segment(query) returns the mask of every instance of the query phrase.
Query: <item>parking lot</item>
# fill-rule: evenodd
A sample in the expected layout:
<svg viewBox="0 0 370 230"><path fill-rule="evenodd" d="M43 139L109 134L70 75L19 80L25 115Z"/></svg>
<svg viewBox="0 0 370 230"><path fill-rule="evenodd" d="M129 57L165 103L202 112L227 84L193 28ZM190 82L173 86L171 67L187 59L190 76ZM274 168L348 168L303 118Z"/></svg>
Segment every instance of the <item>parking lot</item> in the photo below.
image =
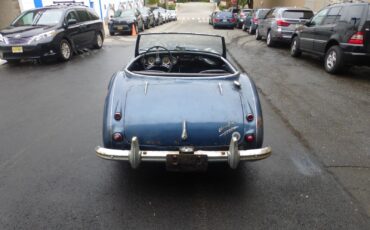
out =
<svg viewBox="0 0 370 230"><path fill-rule="evenodd" d="M102 143L101 131L103 116L103 107L109 81L113 73L121 69L134 57L135 36L106 36L102 50L87 50L75 56L68 62L53 62L44 64L25 62L15 66L0 62L0 185L0 229L226 229L368 229L370 225L370 103L370 67L354 67L339 76L326 73L319 58L305 54L297 60L289 55L289 46L285 45L269 48L264 40L260 41L239 29L213 29L206 19L215 7L211 4L191 3L179 5L177 13L178 20L147 30L143 32L189 32L219 34L226 38L228 58L237 68L246 73L255 81L261 98L265 127L265 144L272 147L273 155L265 161L244 163L235 171L222 166L211 166L206 173L167 173L163 165L144 164L134 172L127 163L104 161L95 156L94 147Z"/></svg>

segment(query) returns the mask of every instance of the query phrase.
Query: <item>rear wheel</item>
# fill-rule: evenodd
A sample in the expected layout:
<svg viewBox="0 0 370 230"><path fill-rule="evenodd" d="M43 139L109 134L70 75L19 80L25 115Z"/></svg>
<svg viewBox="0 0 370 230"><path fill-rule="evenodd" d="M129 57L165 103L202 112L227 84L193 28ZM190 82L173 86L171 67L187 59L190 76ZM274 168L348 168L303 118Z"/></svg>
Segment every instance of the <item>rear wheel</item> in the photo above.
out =
<svg viewBox="0 0 370 230"><path fill-rule="evenodd" d="M343 68L343 52L341 48L339 46L335 45L335 46L330 47L326 53L324 60L325 69L328 73L333 74L335 74L341 72Z"/></svg>
<svg viewBox="0 0 370 230"><path fill-rule="evenodd" d="M69 61L71 59L72 55L72 49L70 44L66 39L62 39L59 46L59 59L63 61Z"/></svg>
<svg viewBox="0 0 370 230"><path fill-rule="evenodd" d="M295 36L293 39L292 43L291 44L290 53L292 57L297 57L301 56L302 52L301 52L299 44L299 40L298 36Z"/></svg>
<svg viewBox="0 0 370 230"><path fill-rule="evenodd" d="M257 27L255 35L256 40L261 40L262 37L261 36L259 33L259 29Z"/></svg>
<svg viewBox="0 0 370 230"><path fill-rule="evenodd" d="M101 32L97 33L94 43L93 48L97 49L101 49L103 45L103 37L101 33L99 33Z"/></svg>
<svg viewBox="0 0 370 230"><path fill-rule="evenodd" d="M272 39L271 32L269 31L267 35L266 42L268 47L273 47L275 44L273 40Z"/></svg>
<svg viewBox="0 0 370 230"><path fill-rule="evenodd" d="M251 24L248 30L248 33L252 35L253 33L252 26Z"/></svg>

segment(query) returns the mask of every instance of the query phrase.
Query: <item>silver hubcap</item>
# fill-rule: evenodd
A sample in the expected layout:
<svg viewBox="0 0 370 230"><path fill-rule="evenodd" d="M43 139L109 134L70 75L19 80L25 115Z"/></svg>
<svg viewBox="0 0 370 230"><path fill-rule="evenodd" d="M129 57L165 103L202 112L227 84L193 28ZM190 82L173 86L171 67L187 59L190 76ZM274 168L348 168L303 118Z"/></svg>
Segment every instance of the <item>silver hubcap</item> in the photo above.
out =
<svg viewBox="0 0 370 230"><path fill-rule="evenodd" d="M245 25L243 23L242 28L244 31L245 29Z"/></svg>
<svg viewBox="0 0 370 230"><path fill-rule="evenodd" d="M259 30L257 28L256 30L255 37L258 38L259 34Z"/></svg>
<svg viewBox="0 0 370 230"><path fill-rule="evenodd" d="M102 45L102 41L103 43L102 38L102 37L99 33L97 36L97 44L100 48Z"/></svg>
<svg viewBox="0 0 370 230"><path fill-rule="evenodd" d="M252 33L252 26L250 26L249 29L249 33Z"/></svg>
<svg viewBox="0 0 370 230"><path fill-rule="evenodd" d="M61 45L61 50L62 56L66 59L68 59L70 57L71 51L69 45L65 42L64 41Z"/></svg>
<svg viewBox="0 0 370 230"><path fill-rule="evenodd" d="M267 43L270 44L271 40L270 33L268 33L267 39Z"/></svg>
<svg viewBox="0 0 370 230"><path fill-rule="evenodd" d="M292 45L291 52L293 55L296 51L297 47L296 48L297 44L296 40L294 40Z"/></svg>
<svg viewBox="0 0 370 230"><path fill-rule="evenodd" d="M327 59L326 64L329 69L332 69L335 65L337 60L336 53L335 51L331 51L328 56Z"/></svg>

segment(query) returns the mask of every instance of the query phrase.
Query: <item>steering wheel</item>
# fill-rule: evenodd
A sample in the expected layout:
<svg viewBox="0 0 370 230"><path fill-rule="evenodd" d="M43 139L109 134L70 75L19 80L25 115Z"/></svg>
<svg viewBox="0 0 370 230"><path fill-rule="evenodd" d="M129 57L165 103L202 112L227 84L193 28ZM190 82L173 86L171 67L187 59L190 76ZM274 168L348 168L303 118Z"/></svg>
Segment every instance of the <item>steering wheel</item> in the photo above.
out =
<svg viewBox="0 0 370 230"><path fill-rule="evenodd" d="M162 46L154 46L150 48L143 54L143 57L145 61L143 62L143 66L145 70L159 69L165 69L168 71L166 72L171 72L173 65L173 58L171 52L166 48ZM169 58L169 62L168 64L164 64L161 59L159 55L159 50L163 50L168 53ZM153 64L149 64L147 61L146 56L156 48L155 58L155 62Z"/></svg>

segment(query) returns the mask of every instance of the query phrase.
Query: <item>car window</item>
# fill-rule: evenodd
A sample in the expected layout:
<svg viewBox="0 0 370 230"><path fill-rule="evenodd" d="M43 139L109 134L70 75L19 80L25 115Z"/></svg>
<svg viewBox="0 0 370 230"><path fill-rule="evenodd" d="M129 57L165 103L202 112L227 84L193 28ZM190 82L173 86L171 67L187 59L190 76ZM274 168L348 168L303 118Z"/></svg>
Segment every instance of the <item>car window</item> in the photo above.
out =
<svg viewBox="0 0 370 230"><path fill-rule="evenodd" d="M25 14L21 16L13 22L13 24L11 25L15 26L32 25L35 17L37 15L38 11L29 11L31 12L26 12Z"/></svg>
<svg viewBox="0 0 370 230"><path fill-rule="evenodd" d="M364 5L352 5L354 6L349 6L346 13L341 19L347 22L352 23L355 25L360 22L361 18L363 14L364 9L365 9Z"/></svg>
<svg viewBox="0 0 370 230"><path fill-rule="evenodd" d="M257 11L256 15L257 13L257 18L262 19L260 18L264 18L269 11L270 10L261 10Z"/></svg>
<svg viewBox="0 0 370 230"><path fill-rule="evenodd" d="M327 7L326 9L321 10L320 12L315 15L311 21L311 25L318 26L316 25L321 25L328 11Z"/></svg>
<svg viewBox="0 0 370 230"><path fill-rule="evenodd" d="M309 19L313 17L313 12L311 11L305 11L291 10L287 10L283 12L282 16L283 18L296 19Z"/></svg>
<svg viewBox="0 0 370 230"><path fill-rule="evenodd" d="M91 19L92 20L99 20L100 19L98 15L94 12L90 10L89 12L88 12Z"/></svg>
<svg viewBox="0 0 370 230"><path fill-rule="evenodd" d="M90 17L87 11L85 10L77 10L77 13L79 18L81 22L89 21L90 19Z"/></svg>
<svg viewBox="0 0 370 230"><path fill-rule="evenodd" d="M342 10L343 7L339 6L338 7L334 7L330 8L327 15L323 21L323 25L335 24L341 18L341 14Z"/></svg>
<svg viewBox="0 0 370 230"><path fill-rule="evenodd" d="M67 22L71 19L76 19L74 20L78 21L78 18L76 12L72 11L68 13L66 17L66 22Z"/></svg>
<svg viewBox="0 0 370 230"><path fill-rule="evenodd" d="M274 18L275 17L274 12L276 10L273 9L271 10L267 13L266 18Z"/></svg>

